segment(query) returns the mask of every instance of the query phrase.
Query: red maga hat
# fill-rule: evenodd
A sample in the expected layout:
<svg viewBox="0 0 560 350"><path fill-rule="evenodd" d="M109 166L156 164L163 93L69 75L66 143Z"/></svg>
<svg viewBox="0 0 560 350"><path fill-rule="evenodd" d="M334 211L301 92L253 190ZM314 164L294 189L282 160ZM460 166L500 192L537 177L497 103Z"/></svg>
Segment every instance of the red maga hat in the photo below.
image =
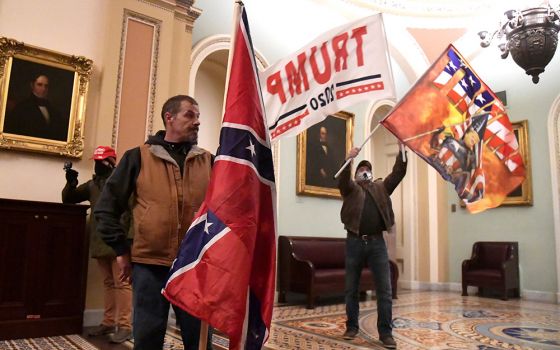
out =
<svg viewBox="0 0 560 350"><path fill-rule="evenodd" d="M107 158L112 157L116 159L116 153L114 149L108 146L98 146L94 151L93 155L91 159L98 160L102 160Z"/></svg>

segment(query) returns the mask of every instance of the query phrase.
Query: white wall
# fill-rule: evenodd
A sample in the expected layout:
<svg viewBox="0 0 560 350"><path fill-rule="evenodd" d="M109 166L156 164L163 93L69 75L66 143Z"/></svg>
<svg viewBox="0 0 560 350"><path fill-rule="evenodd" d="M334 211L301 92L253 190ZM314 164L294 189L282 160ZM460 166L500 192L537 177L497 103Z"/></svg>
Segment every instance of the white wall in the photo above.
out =
<svg viewBox="0 0 560 350"><path fill-rule="evenodd" d="M268 62L272 64L289 53L298 49L323 32L349 20L341 13L334 13L326 8L314 6L313 2L292 0L278 1L266 1L250 0L244 2L247 11L252 38L255 48L261 52ZM280 163L274 166L281 166L281 176L277 181L278 185L279 209L278 227L280 235L337 236L346 235L339 217L341 200L296 195L296 170L297 138L293 137L280 141ZM222 2L199 0L194 5L204 11L197 21L193 33L193 45L203 39L216 34L230 35L233 12L233 2ZM363 113L356 118L357 127L362 127L366 106L357 109ZM201 91L199 84L201 77L197 77L197 91ZM201 138L205 126L201 125ZM360 133L357 140L363 140ZM201 109L205 108L200 101Z"/></svg>
<svg viewBox="0 0 560 350"><path fill-rule="evenodd" d="M84 181L90 178L93 171L93 165L89 158L95 146L91 137L96 126L97 105L95 90L99 89L100 81L99 74L102 67L103 48L105 29L103 14L107 5L106 0L82 0L77 2L72 0L48 1L18 0L2 0L0 4L0 35L22 41L27 44L57 51L67 54L86 56L94 61L94 69L90 83L85 128L85 151L82 160L73 160L74 166L80 173L80 180ZM7 198L56 202L61 202L60 193L66 182L62 168L65 159L61 157L0 149L0 197ZM21 25L24 17L26 25Z"/></svg>
<svg viewBox="0 0 560 350"><path fill-rule="evenodd" d="M560 55L558 51L541 76L538 85L533 84L529 76L509 58L505 60L501 60L498 48L490 47L481 52L480 56L471 62L474 69L493 91L507 91L507 111L511 121L528 120L530 154L532 166L533 207L500 207L475 215L468 214L465 210L460 209L455 213L451 213L449 219L450 251L450 282L461 282L461 261L470 257L470 250L474 242L480 240L515 241L519 242L520 265L520 274L522 289L550 292L556 292L557 287L556 274L556 258L553 220L549 154L547 130L548 114L553 101L560 93ZM453 187L449 186L449 205L459 203Z"/></svg>
<svg viewBox="0 0 560 350"><path fill-rule="evenodd" d="M196 88L197 94L195 97L200 107L200 111L201 115L200 120L201 124L199 132L199 145L215 155L219 142L219 135L221 127L223 98L225 89L225 79L227 67L227 62L219 63L213 60L206 59L201 65L197 73L196 80Z"/></svg>
<svg viewBox="0 0 560 350"><path fill-rule="evenodd" d="M520 253L522 289L549 292L556 291L555 247L551 206L549 153L546 129L547 114L553 100L560 93L560 52L549 64L538 85L533 85L530 78L509 59L504 61L499 58L498 50L494 47L483 50L476 56L479 40L474 31L464 37L457 47L470 57L477 57L470 62L475 70L494 91L506 90L508 95L509 113L512 121L529 119L529 133L533 173L534 206L498 208L476 215L471 215L460 209L455 213L448 212L449 271L448 282L461 282L460 269L462 260L469 257L473 241L480 240L511 240L520 242ZM322 3L314 1L283 1L245 0L254 45L271 64L302 46L326 30L346 22L358 13L336 8L336 2L327 2L335 7L335 11L328 12ZM341 236L344 232L338 216L341 204L340 200L296 196L296 138L281 140L280 164L282 176L279 180L279 234L302 235ZM405 59L408 66L404 70L396 64L397 58L393 57L393 71L398 98L402 97L414 82L415 75L419 76L426 69L425 56L414 54L414 46L409 50L402 46L410 41L410 33L398 25L407 25L408 18L395 16L386 20L389 46L401 48L399 60ZM194 4L205 11L198 20L193 33L193 43L215 34L231 34L232 2L218 2L210 0L199 0ZM349 111L356 113L354 144L359 144L363 139L366 105L358 105ZM458 19L437 17L428 20L435 26L445 27ZM449 185L448 206L459 203L453 188ZM483 26L486 22L478 20L477 26ZM441 25L433 21L441 21Z"/></svg>

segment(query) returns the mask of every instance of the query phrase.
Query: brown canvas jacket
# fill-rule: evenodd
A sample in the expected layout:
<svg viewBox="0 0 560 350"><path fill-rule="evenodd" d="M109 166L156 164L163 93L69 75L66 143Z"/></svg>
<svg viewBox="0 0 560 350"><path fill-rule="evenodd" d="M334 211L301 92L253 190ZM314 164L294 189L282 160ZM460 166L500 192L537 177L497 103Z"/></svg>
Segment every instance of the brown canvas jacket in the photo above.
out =
<svg viewBox="0 0 560 350"><path fill-rule="evenodd" d="M181 176L179 167L164 148L159 145L144 145L140 147L141 161L141 168L136 183L135 203L133 204L134 234L131 256L133 262L170 266L175 258L180 244L193 219L196 212L203 202L210 177L211 165L211 157L210 153L196 146L192 147L185 161L184 176Z"/></svg>
<svg viewBox="0 0 560 350"><path fill-rule="evenodd" d="M210 177L213 156L207 151L193 144L185 158L182 177L178 165L164 147L164 132L158 132L143 145L126 151L114 172L108 180L94 209L94 214L99 232L104 242L110 246L119 257L130 252L133 262L166 266L170 266L175 258L181 241L190 225L195 213L203 202ZM134 237L131 249L126 239L126 233L119 222L119 214L131 207Z"/></svg>

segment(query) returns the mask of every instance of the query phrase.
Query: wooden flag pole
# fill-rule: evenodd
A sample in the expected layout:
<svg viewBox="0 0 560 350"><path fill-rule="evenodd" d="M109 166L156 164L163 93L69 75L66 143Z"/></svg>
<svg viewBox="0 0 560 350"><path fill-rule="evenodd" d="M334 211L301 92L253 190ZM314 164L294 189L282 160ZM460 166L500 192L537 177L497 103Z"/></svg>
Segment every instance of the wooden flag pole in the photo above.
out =
<svg viewBox="0 0 560 350"><path fill-rule="evenodd" d="M199 340L199 345L198 349L201 350L205 350L207 349L208 335L208 323L204 321L201 321L200 335Z"/></svg>
<svg viewBox="0 0 560 350"><path fill-rule="evenodd" d="M363 147L369 140L373 135L377 129L378 129L381 124L378 123L371 133L369 135L363 142L360 146L359 148L360 152ZM334 176L335 179L339 177L341 173L349 164L352 160L354 158L350 158L346 160L346 161Z"/></svg>

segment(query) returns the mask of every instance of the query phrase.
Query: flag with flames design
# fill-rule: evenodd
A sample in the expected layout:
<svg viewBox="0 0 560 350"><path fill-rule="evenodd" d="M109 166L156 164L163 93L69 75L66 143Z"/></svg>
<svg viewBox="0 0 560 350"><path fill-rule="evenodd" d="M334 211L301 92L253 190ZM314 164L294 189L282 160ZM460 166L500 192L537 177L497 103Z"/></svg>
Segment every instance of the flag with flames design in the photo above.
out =
<svg viewBox="0 0 560 350"><path fill-rule="evenodd" d="M525 168L517 139L513 131L511 123L502 103L474 71L467 62L451 44L381 123L412 150L437 170L444 179L452 183L460 198L471 213L477 213L500 205L508 194L522 184L525 177Z"/></svg>

